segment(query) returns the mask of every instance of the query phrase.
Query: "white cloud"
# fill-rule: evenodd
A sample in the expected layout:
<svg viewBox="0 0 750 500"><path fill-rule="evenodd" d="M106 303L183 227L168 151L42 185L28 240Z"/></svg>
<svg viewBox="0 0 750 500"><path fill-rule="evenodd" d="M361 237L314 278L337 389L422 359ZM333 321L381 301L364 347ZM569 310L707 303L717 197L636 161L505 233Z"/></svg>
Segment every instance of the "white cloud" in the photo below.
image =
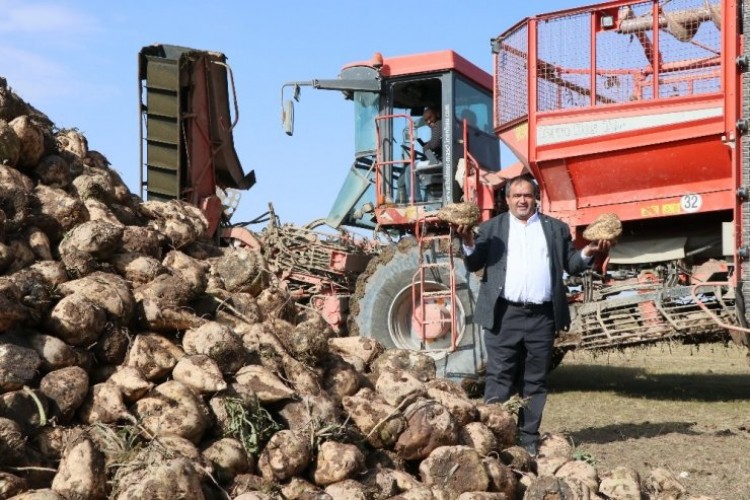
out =
<svg viewBox="0 0 750 500"><path fill-rule="evenodd" d="M104 31L96 18L62 2L26 0L0 0L0 75L6 78L10 86L25 100L42 110L59 99L82 97L94 98L111 93L111 90L81 78L81 62L90 49L90 44Z"/></svg>
<svg viewBox="0 0 750 500"><path fill-rule="evenodd" d="M77 74L74 69L61 63L57 60L37 53L0 44L0 59L3 63L3 68L0 76L6 78L9 86L23 99L44 112L48 112L52 119L61 106L61 101L79 100L96 101L101 102L118 95L118 90L110 85L90 81Z"/></svg>
<svg viewBox="0 0 750 500"><path fill-rule="evenodd" d="M56 37L59 41L62 36L74 36L79 37L99 30L99 24L95 18L66 6L50 2L38 2L18 0L0 0L0 33L11 34L44 35Z"/></svg>

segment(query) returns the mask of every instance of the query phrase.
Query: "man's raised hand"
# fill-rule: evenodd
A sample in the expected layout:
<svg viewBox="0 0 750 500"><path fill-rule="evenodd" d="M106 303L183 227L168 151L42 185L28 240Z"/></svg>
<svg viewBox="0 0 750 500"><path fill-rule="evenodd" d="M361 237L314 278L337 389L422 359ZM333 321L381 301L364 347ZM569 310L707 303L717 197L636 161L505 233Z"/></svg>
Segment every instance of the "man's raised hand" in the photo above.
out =
<svg viewBox="0 0 750 500"><path fill-rule="evenodd" d="M455 228L458 235L462 238L462 242L465 246L469 247L473 247L475 244L475 238L473 230L473 226L469 225L456 225Z"/></svg>

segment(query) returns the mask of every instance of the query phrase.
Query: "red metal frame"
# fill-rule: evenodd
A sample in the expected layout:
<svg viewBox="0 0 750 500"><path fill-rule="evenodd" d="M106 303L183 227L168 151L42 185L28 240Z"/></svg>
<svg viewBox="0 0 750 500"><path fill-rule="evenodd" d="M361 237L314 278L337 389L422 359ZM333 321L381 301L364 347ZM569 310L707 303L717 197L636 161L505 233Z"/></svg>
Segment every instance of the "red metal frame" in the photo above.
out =
<svg viewBox="0 0 750 500"><path fill-rule="evenodd" d="M652 7L652 17L653 21L652 28L652 33L654 34L652 42L652 48L653 54L656 59L656 64L652 62L653 78L652 76L653 86L653 95L655 100L660 100L660 84L659 80L660 70L662 64L660 48L660 8L659 3L655 1Z"/></svg>
<svg viewBox="0 0 750 500"><path fill-rule="evenodd" d="M414 124L411 116L404 114L393 114L376 116L376 136L377 144L376 148L375 177L376 205L374 212L378 224L384 227L405 226L413 226L431 215L423 205L416 202L416 179L414 139ZM400 160L384 160L383 141L380 124L394 119L395 118L403 118L407 120L409 129L409 137L410 149L408 158ZM404 171L403 175L410 175L410 188L409 199L406 204L397 204L392 200L386 200L384 172L384 168L390 166L403 166Z"/></svg>
<svg viewBox="0 0 750 500"><path fill-rule="evenodd" d="M187 143L189 185L182 197L192 204L200 208L208 220L208 234L214 234L219 225L223 209L221 201L216 195L216 188L217 184L214 161L214 146L211 141L210 132L211 103L209 97L207 64L211 64L206 57L202 57L195 63L189 98L191 102L190 109L194 111L191 115L184 117L185 134L190 138Z"/></svg>
<svg viewBox="0 0 750 500"><path fill-rule="evenodd" d="M412 311L413 321L419 330L421 340L424 347L429 342L442 337L440 329L445 323L449 323L451 335L451 351L456 351L458 343L457 308L455 269L451 244L453 237L453 230L449 227L448 234L434 235L429 235L426 230L427 220L423 219L415 223L415 235L419 251L419 266L413 277L412 284ZM445 266L448 270L449 286L447 291L436 292L431 296L425 290L426 277L425 273L427 269L433 269ZM425 245L431 243L439 244L441 239L447 243L448 264L432 263L425 262L424 253ZM448 299L450 303L449 316L447 320L439 314L437 319L429 319L428 307L441 299ZM431 327L438 331L431 330L430 336L426 331ZM431 349L422 349L429 352Z"/></svg>
<svg viewBox="0 0 750 500"><path fill-rule="evenodd" d="M404 170L404 175L408 169L410 177L410 205L414 205L415 201L415 166L414 131L414 125L412 117L406 114L394 114L390 115L380 115L375 118L376 132L376 156L375 171L376 209L388 204L392 205L393 201L386 200L384 190L384 174L383 169L387 166L403 166ZM384 160L384 152L382 147L383 141L380 125L383 122L391 121L397 118L403 118L407 120L409 132L409 143L410 145L409 158L401 160Z"/></svg>
<svg viewBox="0 0 750 500"><path fill-rule="evenodd" d="M496 213L495 200L496 184L504 178L496 172L485 170L469 152L469 131L467 122L463 119L463 141L465 168L463 189L464 201L474 203L480 208L482 221L488 220ZM412 146L408 168L411 176L410 189L411 187L410 200L407 206L388 203L379 197L375 212L376 219L381 226L405 226L416 224L425 219L430 217L431 213L426 211L424 207L414 202L415 196L414 150ZM382 167L391 164L406 163L407 159L390 162L380 161L382 153L379 147L376 153L376 193L381 193L384 183L382 179ZM521 174L522 165L516 165L509 177ZM377 128L378 145L382 144L378 126ZM407 115L388 115L381 118L402 117ZM414 132L410 121L410 134Z"/></svg>

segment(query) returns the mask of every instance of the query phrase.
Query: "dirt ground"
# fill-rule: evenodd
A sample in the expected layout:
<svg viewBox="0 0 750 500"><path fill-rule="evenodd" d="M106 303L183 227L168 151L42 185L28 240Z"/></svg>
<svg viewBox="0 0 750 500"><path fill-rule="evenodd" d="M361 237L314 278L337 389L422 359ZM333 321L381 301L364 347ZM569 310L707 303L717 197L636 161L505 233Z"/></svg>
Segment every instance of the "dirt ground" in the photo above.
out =
<svg viewBox="0 0 750 500"><path fill-rule="evenodd" d="M656 467L665 467L674 472L692 496L705 495L718 500L750 500L750 370L745 351L733 345L713 344L694 346L664 344L594 355L585 352L568 354L562 363L550 376L550 391L541 431L562 433L572 440L577 452L589 454L600 472L622 465L632 467L644 478Z"/></svg>

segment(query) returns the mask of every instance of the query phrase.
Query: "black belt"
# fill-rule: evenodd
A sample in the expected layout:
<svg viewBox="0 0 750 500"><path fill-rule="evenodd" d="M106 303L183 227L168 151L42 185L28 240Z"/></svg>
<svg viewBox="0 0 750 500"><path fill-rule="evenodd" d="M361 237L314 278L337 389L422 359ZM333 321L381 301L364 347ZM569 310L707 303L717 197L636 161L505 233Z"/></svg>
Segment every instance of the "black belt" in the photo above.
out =
<svg viewBox="0 0 750 500"><path fill-rule="evenodd" d="M547 311L553 306L551 301L541 303L527 302L516 302L508 300L503 298L503 299L508 305L536 312L537 311Z"/></svg>

